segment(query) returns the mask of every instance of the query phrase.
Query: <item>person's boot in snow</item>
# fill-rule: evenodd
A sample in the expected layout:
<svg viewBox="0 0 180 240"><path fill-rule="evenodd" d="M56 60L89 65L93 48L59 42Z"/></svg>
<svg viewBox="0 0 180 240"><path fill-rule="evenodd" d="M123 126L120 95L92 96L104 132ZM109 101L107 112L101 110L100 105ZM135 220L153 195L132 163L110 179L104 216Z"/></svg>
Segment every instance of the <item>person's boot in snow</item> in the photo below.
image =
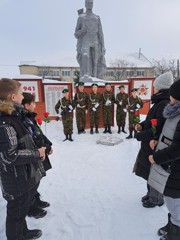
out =
<svg viewBox="0 0 180 240"><path fill-rule="evenodd" d="M37 207L34 205L30 207L27 214L28 217L34 217L36 219L43 218L47 213L47 211L42 209L42 208Z"/></svg>
<svg viewBox="0 0 180 240"><path fill-rule="evenodd" d="M132 132L134 131L130 130L129 132L129 136L126 137L126 139L130 139L134 137L132 137Z"/></svg>
<svg viewBox="0 0 180 240"><path fill-rule="evenodd" d="M156 203L152 202L150 198L148 200L143 202L143 207L148 208L153 208L157 206L159 206L159 207L163 205L164 203L164 201L163 201L160 203Z"/></svg>
<svg viewBox="0 0 180 240"><path fill-rule="evenodd" d="M171 224L168 230L168 233L164 236L161 237L160 240L179 240L180 238L180 227L176 225L172 224Z"/></svg>
<svg viewBox="0 0 180 240"><path fill-rule="evenodd" d="M111 128L112 127L108 126L108 131L111 135L112 133Z"/></svg>
<svg viewBox="0 0 180 240"><path fill-rule="evenodd" d="M142 200L140 201L144 202L148 200L149 198L149 194L148 193L140 199Z"/></svg>
<svg viewBox="0 0 180 240"><path fill-rule="evenodd" d="M24 233L23 240L30 240L37 239L42 236L42 231L38 229L29 230L27 229Z"/></svg>
<svg viewBox="0 0 180 240"><path fill-rule="evenodd" d="M120 134L121 132L121 128L122 127L118 126L118 132L116 133Z"/></svg>
<svg viewBox="0 0 180 240"><path fill-rule="evenodd" d="M165 236L168 232L169 229L171 225L172 224L170 219L171 215L172 214L168 213L168 223L164 226L159 229L157 233L158 233L158 236Z"/></svg>
<svg viewBox="0 0 180 240"><path fill-rule="evenodd" d="M126 134L128 133L125 131L125 126L122 126L122 132Z"/></svg>
<svg viewBox="0 0 180 240"><path fill-rule="evenodd" d="M68 141L68 134L64 135L67 137L63 140L64 143L67 139Z"/></svg>
<svg viewBox="0 0 180 240"><path fill-rule="evenodd" d="M68 140L72 142L73 141L74 141L72 138L72 134L69 134L69 136Z"/></svg>
<svg viewBox="0 0 180 240"><path fill-rule="evenodd" d="M105 131L104 129L103 133L107 133L108 131L107 132L107 127L105 127Z"/></svg>
<svg viewBox="0 0 180 240"><path fill-rule="evenodd" d="M43 201L40 199L40 195L41 194L37 193L34 198L35 198L35 202L36 206L41 208L45 208L50 206L50 203L46 202L47 201Z"/></svg>
<svg viewBox="0 0 180 240"><path fill-rule="evenodd" d="M96 126L95 133L99 133L98 128L98 126Z"/></svg>
<svg viewBox="0 0 180 240"><path fill-rule="evenodd" d="M91 127L90 130L90 134L91 134L95 133L93 131L93 127Z"/></svg>

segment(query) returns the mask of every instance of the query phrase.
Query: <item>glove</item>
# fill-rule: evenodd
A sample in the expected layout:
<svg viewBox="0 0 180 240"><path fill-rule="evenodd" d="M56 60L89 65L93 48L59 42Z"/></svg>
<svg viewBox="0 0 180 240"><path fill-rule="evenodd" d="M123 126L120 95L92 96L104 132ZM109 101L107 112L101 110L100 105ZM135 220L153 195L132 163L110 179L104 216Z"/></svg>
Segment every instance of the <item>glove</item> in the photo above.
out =
<svg viewBox="0 0 180 240"><path fill-rule="evenodd" d="M77 104L77 107L80 108L80 104Z"/></svg>
<svg viewBox="0 0 180 240"><path fill-rule="evenodd" d="M99 104L100 103L96 103L94 107L97 108L98 108Z"/></svg>
<svg viewBox="0 0 180 240"><path fill-rule="evenodd" d="M73 110L73 109L72 105L70 105L67 107L71 110Z"/></svg>
<svg viewBox="0 0 180 240"><path fill-rule="evenodd" d="M95 113L96 109L94 106L92 109Z"/></svg>
<svg viewBox="0 0 180 240"><path fill-rule="evenodd" d="M127 111L128 110L124 108L123 110L126 114Z"/></svg>
<svg viewBox="0 0 180 240"><path fill-rule="evenodd" d="M109 100L107 100L105 104L106 106L111 105L111 101Z"/></svg>
<svg viewBox="0 0 180 240"><path fill-rule="evenodd" d="M141 108L140 104L136 104L136 108L140 109Z"/></svg>
<svg viewBox="0 0 180 240"><path fill-rule="evenodd" d="M56 119L56 121L60 120L62 117L62 115L61 114L57 114Z"/></svg>
<svg viewBox="0 0 180 240"><path fill-rule="evenodd" d="M120 107L122 105L122 101L120 101L119 103Z"/></svg>

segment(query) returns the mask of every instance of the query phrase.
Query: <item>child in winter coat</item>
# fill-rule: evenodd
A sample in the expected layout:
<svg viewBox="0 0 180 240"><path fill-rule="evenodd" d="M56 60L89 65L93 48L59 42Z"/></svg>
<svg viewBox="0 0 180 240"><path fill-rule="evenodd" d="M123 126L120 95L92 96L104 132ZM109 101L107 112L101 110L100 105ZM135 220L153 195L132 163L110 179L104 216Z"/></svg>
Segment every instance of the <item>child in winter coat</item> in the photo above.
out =
<svg viewBox="0 0 180 240"><path fill-rule="evenodd" d="M21 113L22 108L21 103L23 98L22 87L20 83L14 80L8 79L1 79L0 82L0 180L3 196L7 203L6 232L7 240L18 240L37 239L42 235L42 231L37 229L33 230L28 230L26 220L25 220L30 204L30 197L31 189L39 182L43 175L40 166L45 158L45 147L37 148L32 138L27 129L22 122Z"/></svg>
<svg viewBox="0 0 180 240"><path fill-rule="evenodd" d="M46 147L46 155L45 159L42 163L45 170L46 171L52 168L48 155L52 154L52 144L48 138L43 134L36 121L35 118L37 115L34 111L34 110L36 106L35 100L35 96L30 93L24 92L23 95L24 99L22 101L22 106L23 104L25 110L24 113L23 123L27 128L29 132L32 136L35 143L37 147ZM51 205L47 202L43 201L40 199L40 195L36 188L38 188L40 183L39 182L32 191L32 198L31 205L28 211L28 215L29 217L40 218L44 217L47 213L48 212L43 209Z"/></svg>
<svg viewBox="0 0 180 240"><path fill-rule="evenodd" d="M180 79L170 86L170 104L167 105L164 110L164 117L167 119L165 123L160 137L158 143L155 141L151 141L150 144L153 150L156 145L156 151L151 155L149 156L149 160L151 164L155 163L161 165L165 169L170 169L170 174L166 183L164 193L164 197L166 205L169 211L169 220L167 225L158 230L158 235L165 235L162 239L169 240L180 240Z"/></svg>

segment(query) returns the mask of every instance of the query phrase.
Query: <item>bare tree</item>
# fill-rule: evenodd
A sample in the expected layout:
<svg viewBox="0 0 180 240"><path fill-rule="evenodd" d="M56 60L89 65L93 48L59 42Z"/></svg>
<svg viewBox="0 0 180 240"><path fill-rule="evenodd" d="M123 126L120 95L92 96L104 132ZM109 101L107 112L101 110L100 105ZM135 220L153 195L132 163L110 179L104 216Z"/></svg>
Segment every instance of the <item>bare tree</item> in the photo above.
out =
<svg viewBox="0 0 180 240"><path fill-rule="evenodd" d="M176 79L178 77L179 67L177 63L177 60L175 59L168 59L162 58L161 60L157 60L153 59L152 61L155 71L155 73L156 77L168 71L171 71L173 75L174 79Z"/></svg>
<svg viewBox="0 0 180 240"><path fill-rule="evenodd" d="M125 78L127 77L127 69L129 72L130 70L132 74L133 75L129 77L132 77L136 75L136 71L137 67L132 63L125 60L117 59L114 60L114 61L110 63L110 65L113 70L112 69L113 73L113 76L114 80L119 81L120 81Z"/></svg>

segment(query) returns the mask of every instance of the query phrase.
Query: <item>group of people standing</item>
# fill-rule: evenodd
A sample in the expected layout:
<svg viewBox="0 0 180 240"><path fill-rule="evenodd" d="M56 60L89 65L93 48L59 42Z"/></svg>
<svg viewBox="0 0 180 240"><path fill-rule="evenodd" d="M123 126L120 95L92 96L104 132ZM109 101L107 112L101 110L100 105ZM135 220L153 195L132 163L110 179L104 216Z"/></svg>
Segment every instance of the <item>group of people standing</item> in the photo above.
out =
<svg viewBox="0 0 180 240"><path fill-rule="evenodd" d="M154 93L151 98L152 106L145 120L135 126L137 140L142 142L134 167L135 174L143 178L147 181L147 194L141 198L143 207L148 208L153 208L157 206L161 206L165 203L169 212L168 215L168 223L158 230L158 235L161 236L160 240L180 240L180 79L174 82L173 77L171 72L167 72L156 78L154 82ZM152 126L152 122L156 122L156 124Z"/></svg>
<svg viewBox="0 0 180 240"><path fill-rule="evenodd" d="M111 89L111 83L105 83L105 91L101 94L98 90L98 84L94 83L91 85L92 89L91 93L89 94L84 91L84 83L79 81L78 86L78 92L75 94L74 99L71 99L68 89L64 89L62 92L65 96L59 100L55 106L55 110L58 115L58 119L62 120L64 129L64 133L66 137L64 140L68 140L72 141L73 125L73 110L76 109L76 119L78 134L85 133L87 111L91 112L90 113L90 134L97 133L99 133L99 123L101 111L102 108L104 129L103 133L107 133L112 134L111 128L112 126L112 120L113 116L114 104L118 105L117 106L116 111L116 120L118 128L118 134L122 132L127 133L125 130L126 118L127 112L129 112L129 136L126 138L128 139L133 137L133 131L135 131L135 119L139 114L139 110L143 107L143 103L141 99L137 94L138 90L137 88L131 89L132 96L129 97L127 93L125 93L125 86L120 84L119 89L119 93L115 96Z"/></svg>
<svg viewBox="0 0 180 240"><path fill-rule="evenodd" d="M0 82L0 181L3 197L7 202L6 231L7 240L26 240L37 239L42 235L42 231L38 229L29 230L27 225L26 218L27 216L36 218L36 219L44 217L48 212L44 209L51 205L47 202L41 200L38 189L41 180L46 174L47 170L51 169L51 164L48 156L53 153L51 141L43 134L35 119L37 114L34 111L36 105L35 102L35 96L29 93L23 93L23 89L20 83L17 81L9 79L1 79Z"/></svg>

